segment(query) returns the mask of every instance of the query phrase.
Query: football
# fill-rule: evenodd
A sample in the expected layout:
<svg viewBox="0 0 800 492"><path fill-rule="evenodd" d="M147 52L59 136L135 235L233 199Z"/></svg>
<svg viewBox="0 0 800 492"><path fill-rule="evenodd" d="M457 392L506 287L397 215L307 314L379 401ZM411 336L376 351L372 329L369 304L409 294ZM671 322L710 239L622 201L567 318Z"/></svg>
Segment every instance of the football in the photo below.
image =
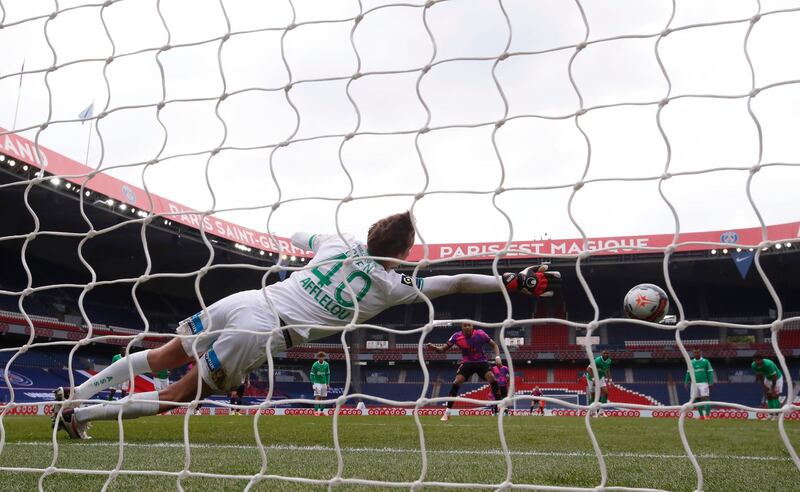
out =
<svg viewBox="0 0 800 492"><path fill-rule="evenodd" d="M623 309L626 316L630 318L653 322L659 322L665 318L669 308L669 300L665 291L658 286L653 284L639 284L628 291L624 298L624 302Z"/></svg>

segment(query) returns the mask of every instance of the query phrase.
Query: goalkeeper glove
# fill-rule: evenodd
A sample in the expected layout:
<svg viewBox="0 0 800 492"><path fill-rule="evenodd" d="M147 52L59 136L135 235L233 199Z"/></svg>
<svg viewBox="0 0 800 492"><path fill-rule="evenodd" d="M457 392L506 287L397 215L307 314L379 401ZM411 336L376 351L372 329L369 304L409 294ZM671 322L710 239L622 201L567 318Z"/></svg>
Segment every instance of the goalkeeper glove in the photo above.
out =
<svg viewBox="0 0 800 492"><path fill-rule="evenodd" d="M538 297L552 297L555 291L561 288L561 276L559 271L547 272L547 265L541 265L537 267L533 266L529 267L517 273L504 273L502 277L507 290L510 292L518 292L527 295Z"/></svg>

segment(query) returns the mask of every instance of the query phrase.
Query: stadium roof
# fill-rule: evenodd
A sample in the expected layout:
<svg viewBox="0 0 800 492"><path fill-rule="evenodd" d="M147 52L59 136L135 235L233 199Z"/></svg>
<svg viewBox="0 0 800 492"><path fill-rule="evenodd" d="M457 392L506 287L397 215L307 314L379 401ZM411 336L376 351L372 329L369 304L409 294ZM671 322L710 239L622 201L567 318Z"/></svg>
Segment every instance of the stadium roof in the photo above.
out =
<svg viewBox="0 0 800 492"><path fill-rule="evenodd" d="M73 195L84 193L83 199L91 198L93 205L103 206L131 219L145 219L149 212L159 217L161 226L183 225L183 231L188 228L204 232L211 237L231 243L237 250L262 256L266 253L290 255L300 258L311 257L311 252L295 247L287 238L268 234L234 224L207 213L197 211L101 172L42 146L37 146L29 140L1 128L3 160L0 166L24 178L35 178L38 170L44 170L47 177L58 177L45 182L55 189L62 187ZM674 251L706 251L730 247L752 248L765 246L764 241L785 243L800 239L800 221L759 228L734 229L687 233L588 238L546 239L508 242L508 258L574 258L586 251L591 251L593 255L619 255L660 253L673 244L678 245ZM415 245L408 260L489 260L506 248L506 240L493 242L436 244ZM9 164L20 162L18 167Z"/></svg>

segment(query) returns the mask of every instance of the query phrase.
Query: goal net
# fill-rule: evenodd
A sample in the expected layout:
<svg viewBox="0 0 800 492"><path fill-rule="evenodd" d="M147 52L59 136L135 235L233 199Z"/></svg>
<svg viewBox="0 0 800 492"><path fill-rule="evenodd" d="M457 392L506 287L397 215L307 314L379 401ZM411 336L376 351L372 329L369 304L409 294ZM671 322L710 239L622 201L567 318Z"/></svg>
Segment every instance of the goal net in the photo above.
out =
<svg viewBox="0 0 800 492"><path fill-rule="evenodd" d="M778 417L777 430L792 466L800 470L800 460L787 431L797 371L779 345L780 333L800 322L796 312L787 312L762 259L798 239L795 190L800 173L797 145L800 68L796 65L800 3L787 1L696 2L469 0L413 2L356 1L110 0L104 2L1 0L0 21L0 193L12 207L4 212L3 253L15 266L0 279L1 329L25 340L0 346L5 400L0 415L0 469L10 481L30 476L41 490L83 476L99 477L104 491L125 478L169 478L180 491L202 479L219 479L249 490L265 485L330 487L595 490L617 485L590 413L601 408L650 411L644 404L580 399L572 390L545 392L546 407L574 410L583 417L597 482L532 478L519 472L502 411L493 426L503 479L455 479L440 470L459 466L461 455L434 455L426 410L440 410L448 399L430 373L424 344L464 320L493 331L512 375L501 409L528 410L539 400L519 384L522 360L506 342L516 328L563 327L590 340L618 324L622 292L611 295L592 278L605 255L662 255L651 280L669 292L674 320L669 325L627 320L643 333L669 333L691 377L690 399L660 408L678 417L675 428L698 490L704 489L704 470L685 423L698 406L698 387L684 336L696 327L724 328L758 338L784 375L783 405L772 410L711 399L713 407ZM269 355L265 399L244 406L209 400L174 403L184 417L180 436L161 444L179 450L163 463L135 457L148 448L123 421L94 445L114 453L111 462L93 468L75 456L88 456L54 429L43 446L20 437L21 414L54 409L50 388L34 388L45 400L27 401L13 379L24 360L45 369L56 350L63 354L67 386L77 386L100 347L122 346L127 354L175 339L174 324L188 316L168 293L189 285L192 298L180 301L205 308L239 281L262 287L306 268L310 253L287 240L295 230L362 235L376 218L409 209L416 219L417 244L403 269L413 278L490 266L495 277L526 262L552 262L576 288L565 302L587 302L592 315L578 321L555 315L535 316L532 307L502 293L505 318L455 317L422 303L427 323L412 328L395 321L327 328L347 371L342 391L324 400L333 413L329 475L295 471L281 457L281 450L321 451L306 439L286 448L273 447L259 426L280 408L315 405L313 396L284 398L273 392L281 359ZM769 322L690 318L672 276L695 257L674 255L693 250L704 257L724 251L749 254L770 306ZM342 415L359 400L413 414L414 472L409 479L350 472L345 456L359 440ZM389 337L417 335L416 350L397 356L418 361L422 391L396 398L360 392L359 348L367 332ZM257 468L220 470L213 459L193 459L205 445L222 454L238 448L232 441L209 442L203 436L223 433L194 415L199 405L251 414L250 455ZM724 231L748 226L753 234L696 240L691 231ZM587 344L578 366L596 373L597 344ZM636 236L664 232L663 244L637 243ZM486 407L488 400L465 395L457 403ZM134 317L133 326L114 324L122 309ZM651 479L641 476L630 489L651 489ZM35 315L39 308L62 313L57 319ZM433 456L446 457L450 465L431 466ZM549 239L577 237L569 246ZM62 370L58 360L44 376Z"/></svg>

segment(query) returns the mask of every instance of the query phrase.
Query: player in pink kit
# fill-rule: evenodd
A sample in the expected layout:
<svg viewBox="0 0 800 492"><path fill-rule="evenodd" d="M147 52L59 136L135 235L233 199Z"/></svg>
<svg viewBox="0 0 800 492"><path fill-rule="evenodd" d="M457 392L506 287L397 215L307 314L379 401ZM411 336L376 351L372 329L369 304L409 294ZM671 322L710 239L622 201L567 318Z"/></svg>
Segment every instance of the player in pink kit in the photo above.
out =
<svg viewBox="0 0 800 492"><path fill-rule="evenodd" d="M531 415L537 414L538 415L544 415L545 404L545 400L538 400L538 408L534 408L537 407L537 401L532 399L531 404ZM543 396L543 393L537 385L532 392L532 396L539 397Z"/></svg>
<svg viewBox="0 0 800 492"><path fill-rule="evenodd" d="M499 391L499 396L498 400L504 398L508 395L508 387L510 376L510 372L508 367L501 364L492 366L491 370L498 385ZM495 405L494 410L495 415L498 413L499 407ZM505 415L508 415L508 409L505 410Z"/></svg>
<svg viewBox="0 0 800 492"><path fill-rule="evenodd" d="M495 399L501 399L500 390L491 366L484 352L484 345L489 345L494 352L497 367L502 367L502 361L499 354L499 347L483 330L474 328L472 323L466 322L461 325L461 331L452 335L445 345L437 345L430 343L426 344L426 348L443 353L455 345L462 350L462 362L459 367L449 393L451 397L457 396L460 386L475 373L490 384ZM447 410L441 420L449 421L449 411L453 405L454 401L447 401Z"/></svg>

